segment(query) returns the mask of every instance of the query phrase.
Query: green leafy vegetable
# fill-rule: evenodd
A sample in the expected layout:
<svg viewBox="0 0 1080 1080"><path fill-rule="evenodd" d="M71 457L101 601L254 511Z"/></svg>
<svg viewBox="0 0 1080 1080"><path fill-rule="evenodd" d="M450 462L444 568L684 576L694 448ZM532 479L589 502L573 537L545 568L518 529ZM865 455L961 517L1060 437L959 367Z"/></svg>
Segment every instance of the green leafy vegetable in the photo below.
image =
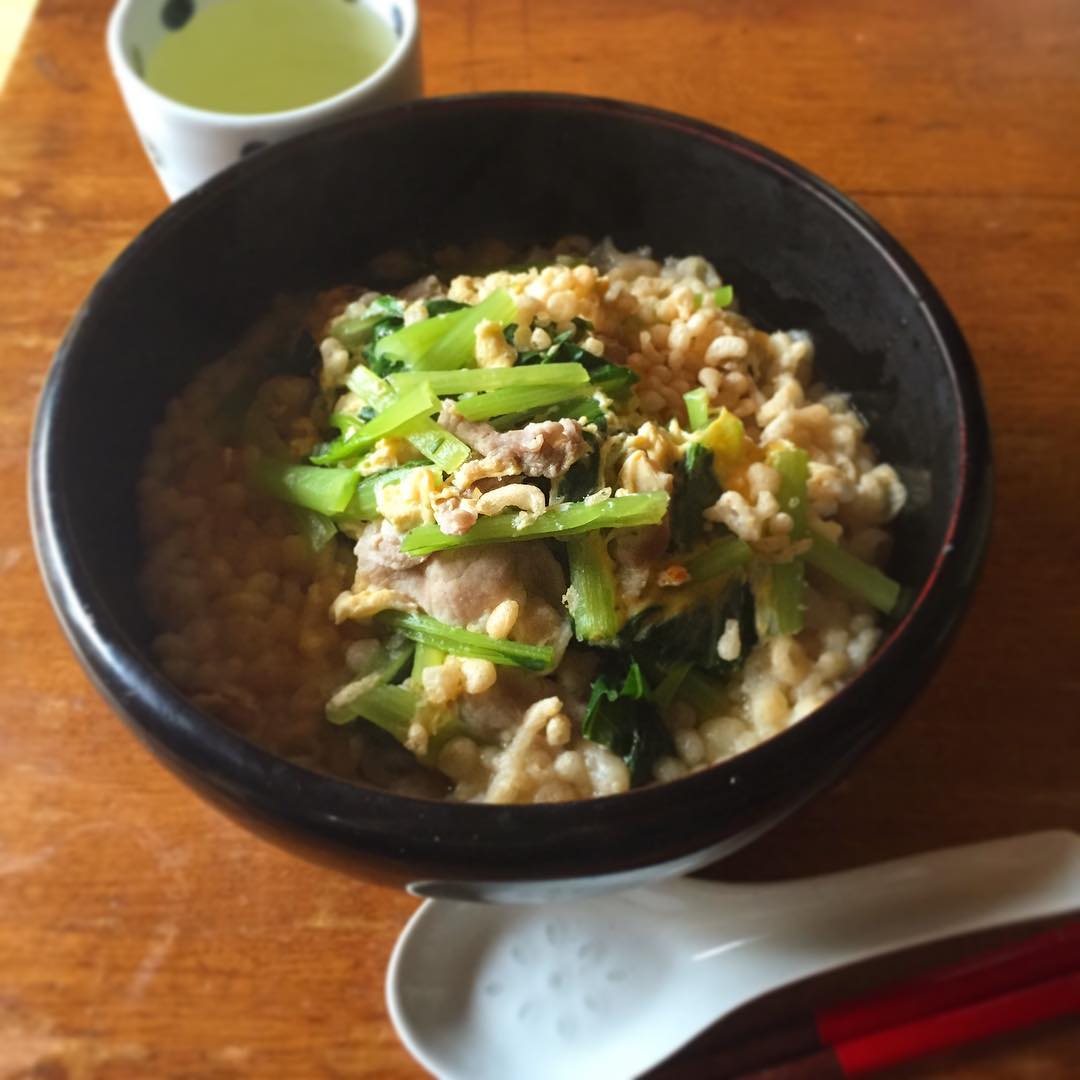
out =
<svg viewBox="0 0 1080 1080"><path fill-rule="evenodd" d="M363 719L385 730L400 742L404 743L419 702L418 695L404 686L381 684L373 687L357 697L351 705L348 719L336 719L331 715L329 704L327 710L329 722L340 725L356 719Z"/></svg>
<svg viewBox="0 0 1080 1080"><path fill-rule="evenodd" d="M450 395L511 389L546 387L573 387L580 395L581 387L589 383L588 373L581 364L569 363L550 368L538 367L480 368L425 372L402 372L390 376L388 381L395 391L402 392L426 381L437 395Z"/></svg>
<svg viewBox="0 0 1080 1080"><path fill-rule="evenodd" d="M720 714L725 710L728 697L727 684L717 677L692 667L686 673L681 682L676 693L676 698L690 705L695 711L700 721Z"/></svg>
<svg viewBox="0 0 1080 1080"><path fill-rule="evenodd" d="M372 347L370 360L374 368L376 363L397 365L391 370L425 370L430 371L454 369L475 366L475 331L481 322L489 319L504 327L516 314L516 303L505 289L497 289L475 306L433 316L404 327L382 338Z"/></svg>
<svg viewBox="0 0 1080 1080"><path fill-rule="evenodd" d="M722 490L715 474L713 452L700 443L692 442L687 447L684 457L676 466L671 514L672 538L676 549L685 551L693 547L704 537L706 523L702 513L720 498Z"/></svg>
<svg viewBox="0 0 1080 1080"><path fill-rule="evenodd" d="M665 708L675 700L683 683L692 669L692 665L688 662L680 662L672 665L662 672L662 678L653 691L652 697L655 703L662 708Z"/></svg>
<svg viewBox="0 0 1080 1080"><path fill-rule="evenodd" d="M391 356L377 357L371 354L371 350L367 350L366 360L373 372L382 377L384 377L396 372L403 370L405 366L403 362Z"/></svg>
<svg viewBox="0 0 1080 1080"><path fill-rule="evenodd" d="M616 637L619 628L614 574L604 535L599 532L593 532L570 538L566 543L570 571L569 608L577 640L591 643L611 641Z"/></svg>
<svg viewBox="0 0 1080 1080"><path fill-rule="evenodd" d="M404 740L416 706L416 698L402 687L387 685L400 674L413 654L413 645L388 649L382 649L374 659L370 669L335 693L326 705L326 718L335 725L343 725L362 718L386 730L400 741Z"/></svg>
<svg viewBox="0 0 1080 1080"><path fill-rule="evenodd" d="M703 386L695 390L689 391L683 395L687 410L689 427L692 432L705 428L709 422L709 415L708 392Z"/></svg>
<svg viewBox="0 0 1080 1080"><path fill-rule="evenodd" d="M459 413L469 421L485 420L498 416L528 412L580 396L580 385L549 385L545 386L513 386L459 399L456 406Z"/></svg>
<svg viewBox="0 0 1080 1080"><path fill-rule="evenodd" d="M471 456L471 450L466 444L441 427L428 417L420 417L408 423L400 434L407 438L416 451L436 464L445 472L452 473ZM392 384L361 364L348 374L346 384L350 390L379 408L385 408L397 399L397 392ZM412 391L424 383L422 379L406 388Z"/></svg>
<svg viewBox="0 0 1080 1080"><path fill-rule="evenodd" d="M331 334L350 350L356 350L371 343L380 327L386 333L398 328L402 325L403 304L394 297L384 295L377 298L370 304L363 315L340 318L331 328ZM390 330L385 329L389 323Z"/></svg>
<svg viewBox="0 0 1080 1080"><path fill-rule="evenodd" d="M650 492L621 496L596 502L569 503L550 508L537 517L518 525L520 515L514 511L482 518L464 535L453 536L442 533L435 523L421 525L407 532L400 549L409 555L423 555L439 550L496 542L505 542L550 537L562 538L603 528L627 527L654 524L662 520L668 505L668 495L664 492Z"/></svg>
<svg viewBox="0 0 1080 1080"><path fill-rule="evenodd" d="M469 306L465 303L447 298L434 298L425 301L425 308L429 317L441 315L460 310Z"/></svg>
<svg viewBox="0 0 1080 1080"><path fill-rule="evenodd" d="M405 743L414 724L418 723L426 729L429 737L426 751L416 755L422 761L431 765L447 740L462 731L455 706L435 707L423 699L420 674L425 667L441 663L446 654L429 646L408 644L381 649L370 669L335 693L326 707L327 720L339 726L362 718L386 731L401 743ZM413 663L411 677L403 684L393 684L412 657Z"/></svg>
<svg viewBox="0 0 1080 1080"><path fill-rule="evenodd" d="M413 664L410 676L410 680L417 689L421 689L422 679L422 673L426 668L440 665L445 661L447 653L443 650L429 644L417 643L413 655Z"/></svg>
<svg viewBox="0 0 1080 1080"><path fill-rule="evenodd" d="M428 417L421 417L409 423L400 433L416 450L446 473L452 473L468 460L472 452L469 446Z"/></svg>
<svg viewBox="0 0 1080 1080"><path fill-rule="evenodd" d="M620 641L634 651L644 650L653 662L664 666L682 662L689 663L707 671L727 673L736 669L757 641L754 613L754 595L744 581L734 581L719 596L713 591L703 593L686 606L669 611L659 607L645 610L627 622L620 634ZM739 626L740 652L737 660L726 660L719 657L718 646L729 619L735 619Z"/></svg>
<svg viewBox="0 0 1080 1080"><path fill-rule="evenodd" d="M883 613L890 614L895 610L901 594L901 585L877 569L845 551L837 545L821 536L814 535L811 547L805 557L807 563L824 573Z"/></svg>
<svg viewBox="0 0 1080 1080"><path fill-rule="evenodd" d="M337 528L332 519L324 514L299 506L293 506L293 517L301 534L306 540L311 551L318 552L337 535Z"/></svg>
<svg viewBox="0 0 1080 1080"><path fill-rule="evenodd" d="M346 384L348 388L370 406L376 409L383 408L394 400L397 395L390 383L373 372L367 366L360 364L351 370L346 379Z"/></svg>
<svg viewBox="0 0 1080 1080"><path fill-rule="evenodd" d="M402 328L404 324L404 318L388 317L376 323L373 329L372 336L372 342L374 343Z"/></svg>
<svg viewBox="0 0 1080 1080"><path fill-rule="evenodd" d="M734 291L731 285L723 285L713 290L713 301L715 306L719 308L727 308L734 302Z"/></svg>
<svg viewBox="0 0 1080 1080"><path fill-rule="evenodd" d="M530 423L567 418L579 420L584 424L594 424L602 433L607 427L607 416L600 402L593 396L577 398L528 412L515 413L495 418L490 422L497 430L504 431L520 428Z"/></svg>
<svg viewBox="0 0 1080 1080"><path fill-rule="evenodd" d="M354 433L366 422L377 413L368 406L364 406L360 413L354 415L346 413L335 413L330 415L327 420L328 425L335 428L344 436L348 436ZM370 414L365 416L364 412Z"/></svg>
<svg viewBox="0 0 1080 1080"><path fill-rule="evenodd" d="M418 711L417 717L428 732L429 740L426 752L421 759L431 762L437 760L439 750L452 738L464 731L456 704L437 705L427 700L424 709ZM441 665L448 655L444 650L422 643L417 643L413 657L413 664L409 681L412 689L419 695L423 695L422 673L426 668Z"/></svg>
<svg viewBox="0 0 1080 1080"><path fill-rule="evenodd" d="M428 417L440 409L441 403L427 383L421 383L405 393L382 409L374 419L359 427L349 436L340 438L322 448L310 459L315 465L329 465L357 456L372 448L379 439L404 433L410 422L419 417Z"/></svg>
<svg viewBox="0 0 1080 1080"><path fill-rule="evenodd" d="M796 634L802 629L805 605L804 565L800 557L787 562L767 565L755 576L758 630L763 635ZM790 535L792 540L800 540L807 535L807 518L809 459L805 450L785 446L770 452L767 461L780 475L780 485L777 497L781 510L792 518L793 525Z"/></svg>
<svg viewBox="0 0 1080 1080"><path fill-rule="evenodd" d="M809 457L805 450L785 446L772 451L768 457L768 462L780 475L780 485L777 497L781 510L792 518L793 526L791 533L793 540L807 536Z"/></svg>
<svg viewBox="0 0 1080 1080"><path fill-rule="evenodd" d="M585 432L583 438L590 449L588 453L573 464L559 481L557 490L559 498L571 502L582 501L602 487L600 443L599 437L590 432Z"/></svg>
<svg viewBox="0 0 1080 1080"><path fill-rule="evenodd" d="M376 621L415 641L461 656L488 660L496 664L520 667L535 671L549 670L554 660L554 650L549 646L535 646L512 641L495 639L486 634L473 632L446 624L426 615L394 611L385 611L376 616Z"/></svg>
<svg viewBox="0 0 1080 1080"><path fill-rule="evenodd" d="M670 734L660 718L655 706L649 699L649 687L639 665L632 660L621 677L602 674L594 681L582 728L584 737L608 748L624 760L630 772L633 787L652 780L653 767L659 758L674 752Z"/></svg>
<svg viewBox="0 0 1080 1080"><path fill-rule="evenodd" d="M746 565L751 561L753 552L750 546L736 536L728 536L710 545L685 562L685 567L695 582L708 580L729 573Z"/></svg>
<svg viewBox="0 0 1080 1080"><path fill-rule="evenodd" d="M585 350L575 339L582 338L593 329L585 319L575 319L573 327L555 336L550 346L542 350L527 350L520 353L517 362L518 366L576 363L585 368L594 387L612 398L622 398L638 380L638 376L631 368L610 363Z"/></svg>
<svg viewBox="0 0 1080 1080"><path fill-rule="evenodd" d="M290 463L263 457L254 465L252 478L257 489L272 497L331 517L344 510L356 489L358 480L356 474L348 470L319 468L315 466Z"/></svg>
<svg viewBox="0 0 1080 1080"><path fill-rule="evenodd" d="M594 364L589 370L590 380L595 388L601 391L611 398L617 400L623 398L639 380L639 376L631 368L616 364L605 362L600 362Z"/></svg>
<svg viewBox="0 0 1080 1080"><path fill-rule="evenodd" d="M797 633L802 629L804 609L804 568L802 558L785 563L767 564L760 566L752 576L756 604L758 633L763 637Z"/></svg>
<svg viewBox="0 0 1080 1080"><path fill-rule="evenodd" d="M576 322L572 327L554 336L550 345L542 349L527 349L519 351L518 365L550 364L574 362L587 366L588 358L596 359L577 343L578 338L584 338L585 334ZM534 322L533 327L545 330L548 328L540 327ZM513 334L508 339L512 344Z"/></svg>

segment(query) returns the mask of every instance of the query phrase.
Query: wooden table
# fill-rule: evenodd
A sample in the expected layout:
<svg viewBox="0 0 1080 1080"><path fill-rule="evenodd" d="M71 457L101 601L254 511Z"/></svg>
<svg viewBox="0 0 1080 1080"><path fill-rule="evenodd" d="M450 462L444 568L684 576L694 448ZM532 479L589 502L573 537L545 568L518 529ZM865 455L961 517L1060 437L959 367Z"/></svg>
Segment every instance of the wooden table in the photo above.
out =
<svg viewBox="0 0 1080 1080"><path fill-rule="evenodd" d="M817 2L810 0L595 0L591 3L424 0L427 90L556 89L630 98L709 119L769 144L830 179L880 219L921 260L964 326L983 376L995 431L999 496L993 548L974 605L945 669L903 722L846 781L723 868L727 876L766 877L819 871L935 846L1048 827L1080 827L1080 541L1080 287L1080 16L1069 0ZM0 656L0 1075L38 1078L419 1076L386 1020L381 984L389 950L415 901L296 862L221 818L158 766L110 715L72 658L44 599L27 531L24 464L33 408L52 351L75 307L113 257L166 203L125 116L103 54L106 0L42 0L0 106L0 565L3 627ZM1073 1022L911 1068L911 1076L1065 1078L1080 1070L1080 1031Z"/></svg>

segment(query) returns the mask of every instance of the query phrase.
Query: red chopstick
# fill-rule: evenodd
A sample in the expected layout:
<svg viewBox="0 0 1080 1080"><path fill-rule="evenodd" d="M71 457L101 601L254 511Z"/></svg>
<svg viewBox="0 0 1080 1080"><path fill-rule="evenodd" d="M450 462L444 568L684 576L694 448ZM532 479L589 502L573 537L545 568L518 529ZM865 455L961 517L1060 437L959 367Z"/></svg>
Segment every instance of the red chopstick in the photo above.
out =
<svg viewBox="0 0 1080 1080"><path fill-rule="evenodd" d="M1058 974L1080 969L1080 919L1044 933L918 977L864 999L846 1003L815 1013L815 1026L822 1046L851 1040L880 1029L895 1027L916 1019L1015 988L1047 979Z"/></svg>
<svg viewBox="0 0 1080 1080"><path fill-rule="evenodd" d="M749 1074L781 1061L792 1061L838 1044L856 1041L875 1032L892 1029L1016 989L1080 971L1080 919L1037 935L916 977L872 995L815 1012L777 1029L742 1038L740 1045L704 1051L716 1077Z"/></svg>
<svg viewBox="0 0 1080 1080"><path fill-rule="evenodd" d="M849 1078L864 1076L879 1070L928 1055L1066 1016L1080 1016L1080 970L947 1011L919 1018L908 1023L874 1032L828 1047L813 1054L750 1074L744 1074L744 1080L807 1080L826 1077Z"/></svg>

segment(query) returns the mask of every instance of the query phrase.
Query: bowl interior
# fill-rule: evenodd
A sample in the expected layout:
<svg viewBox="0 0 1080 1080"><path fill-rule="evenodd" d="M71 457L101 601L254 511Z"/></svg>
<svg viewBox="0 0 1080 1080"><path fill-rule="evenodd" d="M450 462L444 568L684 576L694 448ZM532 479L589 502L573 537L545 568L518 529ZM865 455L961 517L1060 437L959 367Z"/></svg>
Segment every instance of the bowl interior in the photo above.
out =
<svg viewBox="0 0 1080 1080"><path fill-rule="evenodd" d="M91 335L72 370L62 412L64 493L90 575L135 642L145 643L148 631L131 570L139 558L134 487L151 428L196 367L220 354L279 294L361 280L369 258L392 247L431 252L446 244L496 237L522 247L573 232L613 238L622 249L649 244L657 254L704 254L735 287L742 311L766 329L805 328L815 337L817 378L854 394L882 458L897 465L912 498L898 524L894 574L917 592L940 551L957 491L961 435L956 391L917 293L904 286L891 262L862 230L793 173L784 173L717 141L691 141L677 125L650 125L606 110L506 107L392 111L380 122L329 129L249 164L242 175L181 205L141 238L95 293L85 317Z"/></svg>

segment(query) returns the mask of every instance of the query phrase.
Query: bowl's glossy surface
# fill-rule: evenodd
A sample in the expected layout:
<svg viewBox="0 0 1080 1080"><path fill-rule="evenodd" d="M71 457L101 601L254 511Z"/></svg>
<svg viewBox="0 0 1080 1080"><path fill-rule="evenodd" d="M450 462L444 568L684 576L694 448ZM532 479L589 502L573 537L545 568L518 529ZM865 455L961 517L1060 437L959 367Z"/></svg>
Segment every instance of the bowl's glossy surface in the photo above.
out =
<svg viewBox="0 0 1080 1080"><path fill-rule="evenodd" d="M56 357L40 406L32 451L31 497L39 560L58 614L83 664L119 713L164 761L229 812L309 855L429 894L515 898L596 889L695 868L746 843L834 779L894 720L937 664L967 600L986 544L991 496L988 430L974 366L952 316L912 259L868 217L819 179L759 146L695 121L612 102L548 95L493 95L425 101L337 125L255 155L174 205L120 256L81 309ZM612 236L622 248L649 243L658 253L705 254L736 287L743 311L763 327L805 327L816 337L818 377L853 393L883 458L898 466L911 497L898 524L892 573L910 589L915 601L861 676L823 708L751 752L679 782L590 802L548 806L490 807L413 800L332 780L275 758L189 705L154 668L146 655L150 631L137 594L136 477L151 429L197 366L215 357L264 311L273 295L357 280L369 257L394 246L426 250L494 235L513 243L547 242L567 232Z"/></svg>

